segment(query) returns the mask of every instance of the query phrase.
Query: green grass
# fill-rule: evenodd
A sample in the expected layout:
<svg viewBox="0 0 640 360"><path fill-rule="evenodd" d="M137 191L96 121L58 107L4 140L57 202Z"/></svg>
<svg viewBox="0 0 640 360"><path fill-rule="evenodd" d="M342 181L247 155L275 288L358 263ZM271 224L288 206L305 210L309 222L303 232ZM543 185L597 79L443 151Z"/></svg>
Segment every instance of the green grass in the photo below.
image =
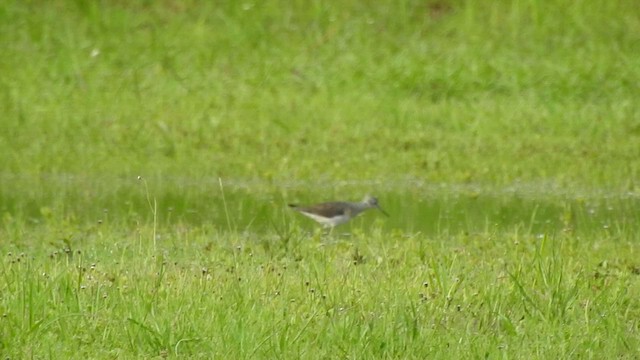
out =
<svg viewBox="0 0 640 360"><path fill-rule="evenodd" d="M606 358L636 358L640 352L639 260L640 85L640 11L635 1L463 1L459 0L206 2L196 1L8 1L0 3L0 266L0 354L5 358ZM327 237L312 223L287 209L286 203L361 198L366 192L377 195L390 218L369 212Z"/></svg>
<svg viewBox="0 0 640 360"><path fill-rule="evenodd" d="M221 232L209 227L173 227L160 232L160 249L154 249L149 237L152 231L149 226L122 235L111 229L85 229L71 246L48 244L56 228L29 232L30 251L4 253L2 269L2 350L10 357L32 356L82 358L170 356L245 358L310 358L337 357L361 358L486 357L556 358L613 356L632 357L638 352L638 286L637 237L614 230L578 239L570 233L538 236L517 227L506 231L494 228L482 233L433 236L355 230L349 239L318 240L294 229L283 237Z"/></svg>
<svg viewBox="0 0 640 360"><path fill-rule="evenodd" d="M4 115L3 168L15 172L79 173L88 168L96 175L179 174L268 179L327 177L358 179L402 177L421 177L432 181L507 184L515 180L537 181L541 178L586 185L636 189L639 126L636 102L640 66L639 23L635 1L574 3L569 1L497 3L395 2L373 6L354 1L330 3L266 4L243 9L243 4L173 4L110 5L80 1L57 1L46 5L9 2L3 6L2 42L9 45L1 58ZM322 161L308 161L309 153Z"/></svg>

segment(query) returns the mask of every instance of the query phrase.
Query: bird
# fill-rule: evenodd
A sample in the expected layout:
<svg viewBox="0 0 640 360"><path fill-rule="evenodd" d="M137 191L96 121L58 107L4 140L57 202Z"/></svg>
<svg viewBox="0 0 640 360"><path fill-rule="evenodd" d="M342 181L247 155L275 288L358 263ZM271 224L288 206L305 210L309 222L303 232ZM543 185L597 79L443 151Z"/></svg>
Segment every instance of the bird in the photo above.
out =
<svg viewBox="0 0 640 360"><path fill-rule="evenodd" d="M326 228L333 228L349 221L366 210L375 208L381 211L384 215L389 216L380 206L376 197L368 195L360 202L353 202L339 201L327 202L306 206L301 206L294 204L288 204L289 207L314 220L322 225Z"/></svg>

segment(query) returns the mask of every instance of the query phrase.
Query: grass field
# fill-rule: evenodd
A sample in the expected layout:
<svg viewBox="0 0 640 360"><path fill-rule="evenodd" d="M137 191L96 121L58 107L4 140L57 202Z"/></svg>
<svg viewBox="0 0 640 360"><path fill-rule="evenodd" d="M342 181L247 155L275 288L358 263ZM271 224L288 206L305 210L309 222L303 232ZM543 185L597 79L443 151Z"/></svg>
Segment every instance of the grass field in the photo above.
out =
<svg viewBox="0 0 640 360"><path fill-rule="evenodd" d="M265 1L9 1L0 2L0 353L3 359L265 358L411 358L634 359L640 356L640 10L635 0L533 0ZM341 199L358 200L368 193L376 194L390 218L371 211L326 236L309 220L291 212L285 204Z"/></svg>

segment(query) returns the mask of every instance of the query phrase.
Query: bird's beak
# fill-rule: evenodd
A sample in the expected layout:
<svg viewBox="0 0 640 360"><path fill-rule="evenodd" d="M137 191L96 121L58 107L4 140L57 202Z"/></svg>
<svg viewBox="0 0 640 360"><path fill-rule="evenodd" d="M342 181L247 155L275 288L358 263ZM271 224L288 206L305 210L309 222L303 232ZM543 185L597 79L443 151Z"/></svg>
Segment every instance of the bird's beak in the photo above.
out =
<svg viewBox="0 0 640 360"><path fill-rule="evenodd" d="M377 206L377 209L381 211L385 216L389 217L389 214L385 211L379 206Z"/></svg>

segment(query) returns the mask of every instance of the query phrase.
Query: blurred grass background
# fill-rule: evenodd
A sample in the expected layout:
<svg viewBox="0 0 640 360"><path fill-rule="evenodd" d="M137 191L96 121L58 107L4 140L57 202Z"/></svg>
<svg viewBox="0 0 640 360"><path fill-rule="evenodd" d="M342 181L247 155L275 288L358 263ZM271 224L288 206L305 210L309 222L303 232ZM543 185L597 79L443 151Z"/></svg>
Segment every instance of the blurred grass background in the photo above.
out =
<svg viewBox="0 0 640 360"><path fill-rule="evenodd" d="M0 40L5 46L0 56L2 121L1 164L4 181L11 175L71 174L89 178L90 182L137 175L282 180L319 178L341 180L417 178L435 182L468 182L503 185L518 181L537 182L556 181L565 185L635 189L638 172L640 117L637 98L640 93L640 25L636 1L483 1L305 2L165 1L103 2L97 1L5 2L1 10Z"/></svg>

